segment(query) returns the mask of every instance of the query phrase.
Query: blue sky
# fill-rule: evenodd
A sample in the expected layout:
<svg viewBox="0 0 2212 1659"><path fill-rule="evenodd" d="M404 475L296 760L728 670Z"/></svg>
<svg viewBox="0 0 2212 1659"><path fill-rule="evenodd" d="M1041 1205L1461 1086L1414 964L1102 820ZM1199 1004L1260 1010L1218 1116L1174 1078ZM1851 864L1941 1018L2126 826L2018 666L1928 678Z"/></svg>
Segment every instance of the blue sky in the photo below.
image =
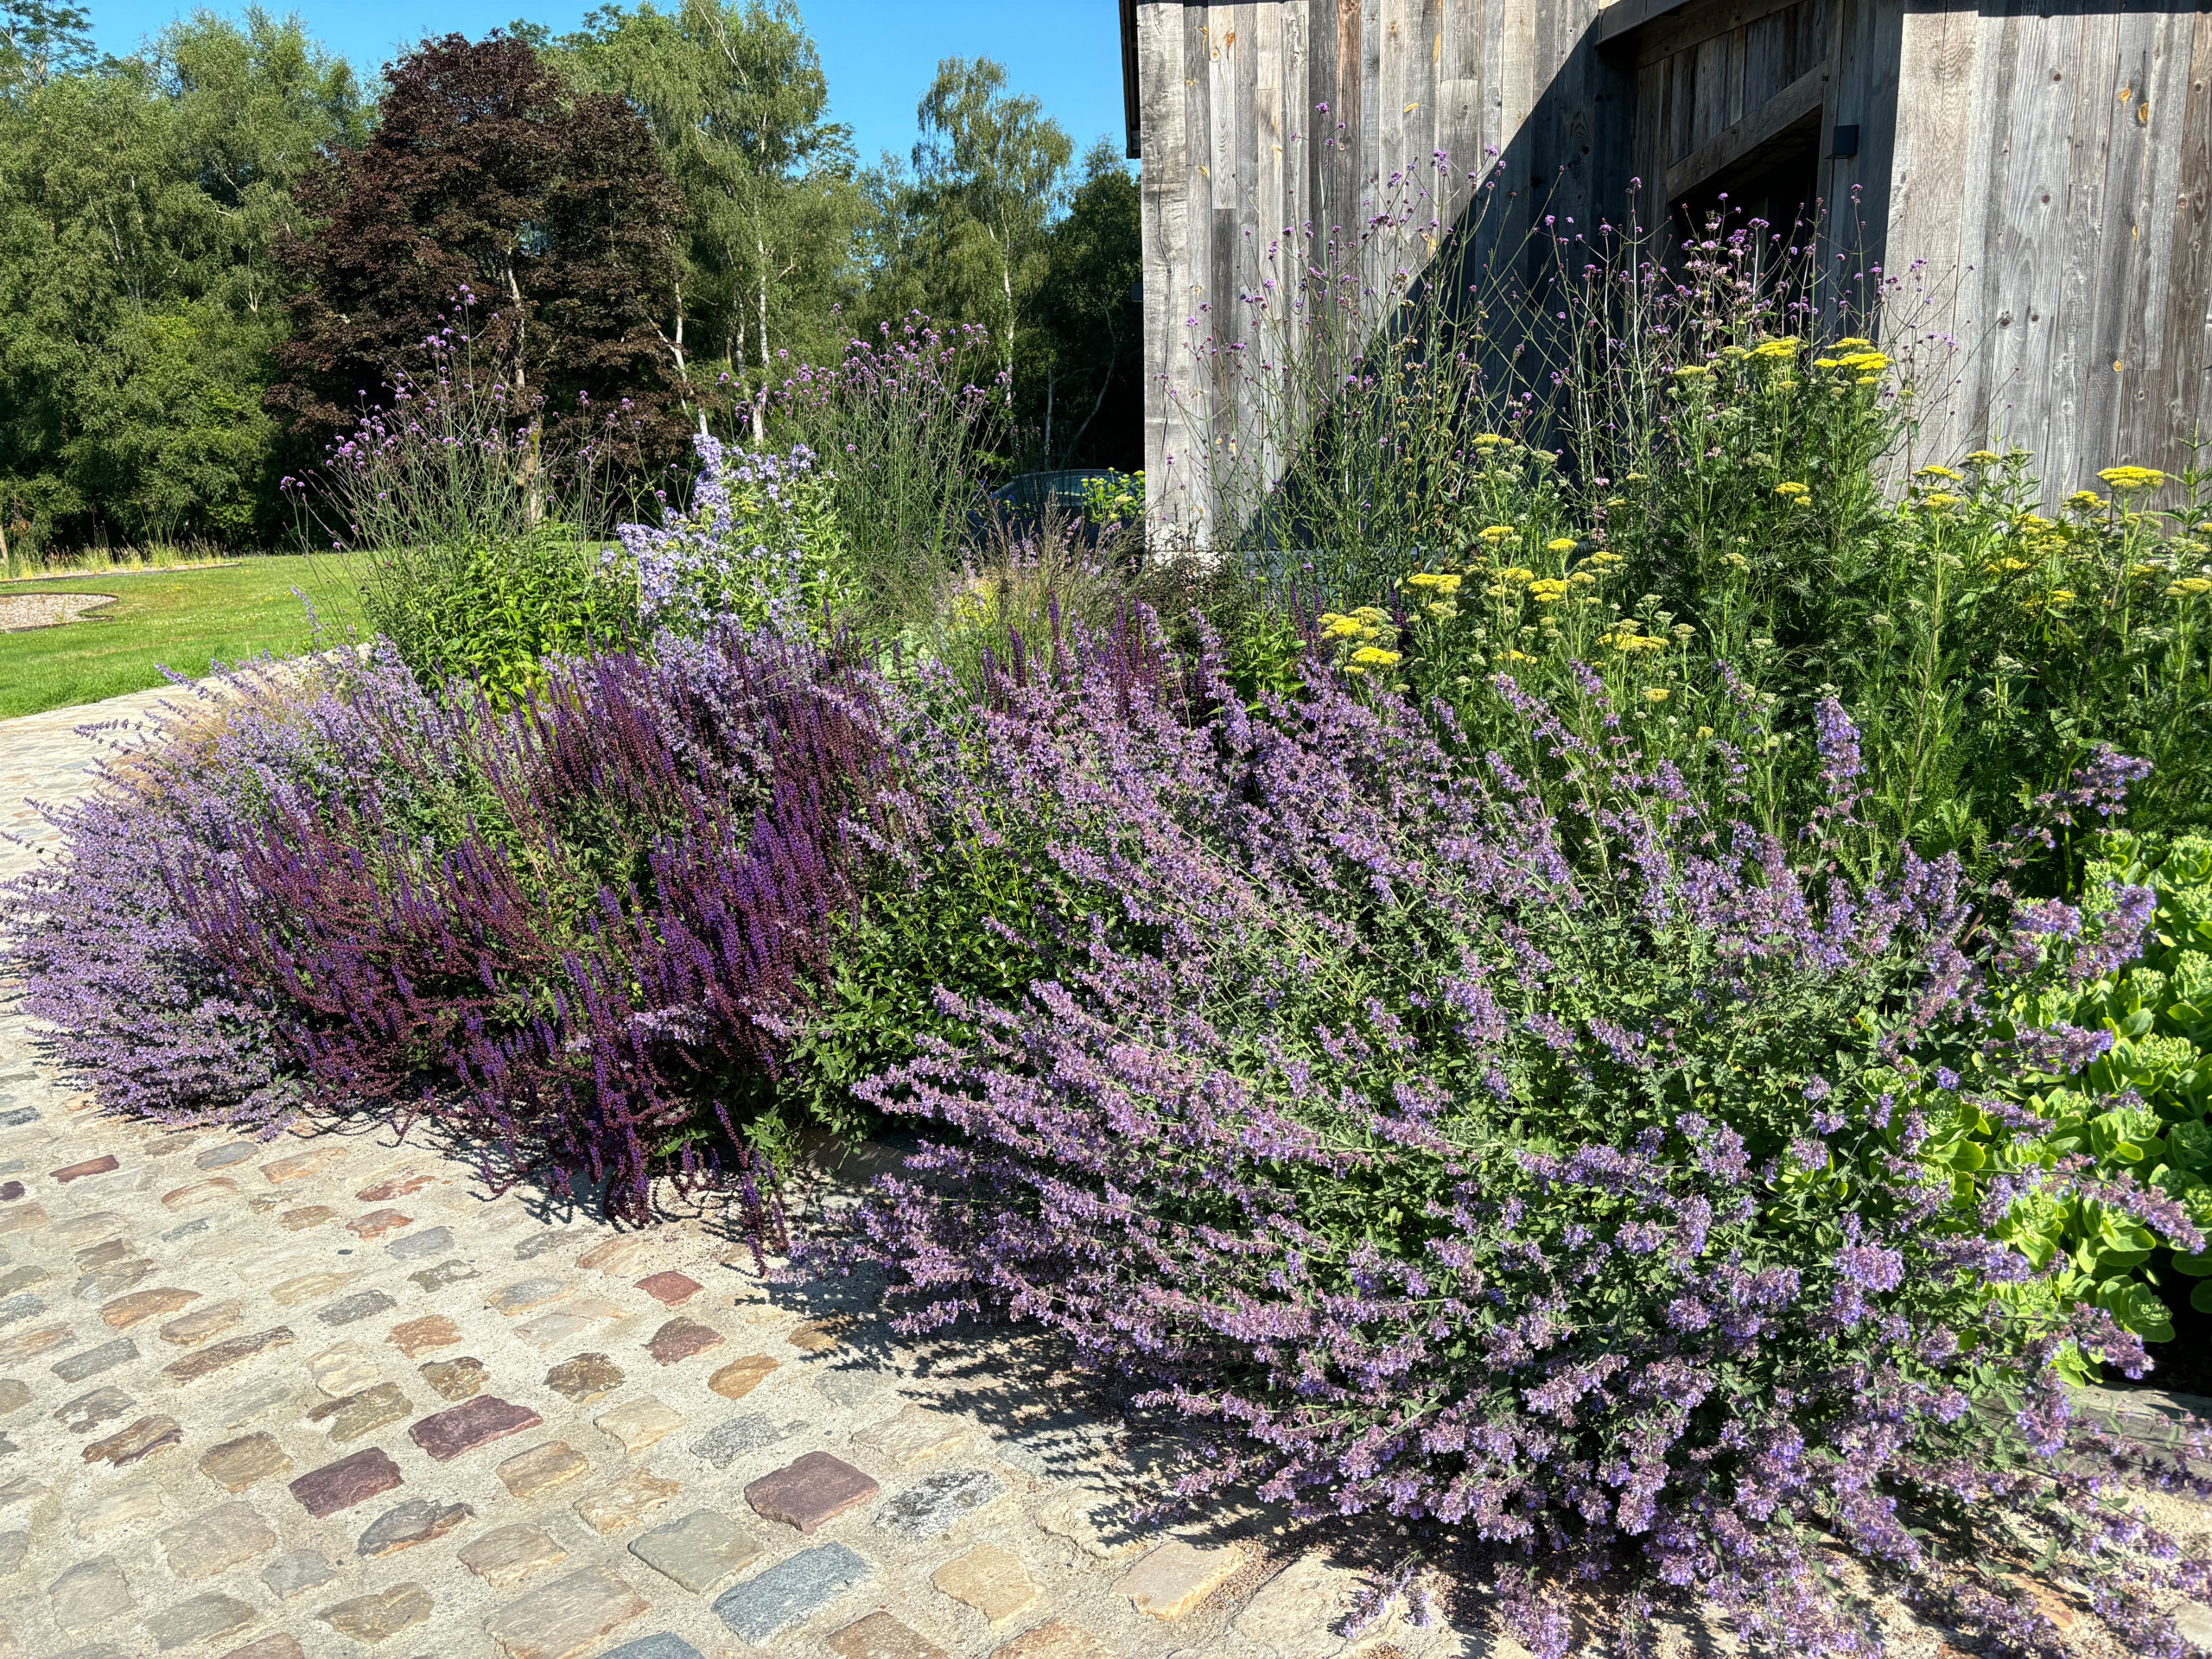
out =
<svg viewBox="0 0 2212 1659"><path fill-rule="evenodd" d="M1097 137L1123 137L1117 7L1114 0L800 0L802 11L822 53L836 118L852 125L861 159L871 164L882 149L905 156L916 138L913 111L942 57L988 55L1007 66L1014 89L1039 97L1083 151ZM480 35L521 16L565 33L591 8L591 0L392 0L365 4L359 0L267 0L271 11L297 10L311 35L346 56L369 79L397 48L435 31ZM170 0L89 0L99 47L120 55L192 6ZM234 14L241 6L217 3L213 10Z"/></svg>

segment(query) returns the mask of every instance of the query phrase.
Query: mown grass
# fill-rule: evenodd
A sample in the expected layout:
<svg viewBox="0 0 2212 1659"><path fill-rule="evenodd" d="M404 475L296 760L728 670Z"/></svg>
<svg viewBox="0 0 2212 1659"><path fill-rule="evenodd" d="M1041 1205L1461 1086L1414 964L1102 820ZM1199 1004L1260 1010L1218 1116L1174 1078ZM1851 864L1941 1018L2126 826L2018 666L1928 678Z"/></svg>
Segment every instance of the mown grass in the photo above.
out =
<svg viewBox="0 0 2212 1659"><path fill-rule="evenodd" d="M112 572L78 579L0 582L0 594L85 593L112 595L114 601L65 625L0 634L0 718L31 714L159 686L165 669L193 677L206 674L213 662L234 662L261 654L296 655L313 643L308 601L323 626L340 636L359 620L359 582L355 560L332 556L256 556L221 568L131 573Z"/></svg>

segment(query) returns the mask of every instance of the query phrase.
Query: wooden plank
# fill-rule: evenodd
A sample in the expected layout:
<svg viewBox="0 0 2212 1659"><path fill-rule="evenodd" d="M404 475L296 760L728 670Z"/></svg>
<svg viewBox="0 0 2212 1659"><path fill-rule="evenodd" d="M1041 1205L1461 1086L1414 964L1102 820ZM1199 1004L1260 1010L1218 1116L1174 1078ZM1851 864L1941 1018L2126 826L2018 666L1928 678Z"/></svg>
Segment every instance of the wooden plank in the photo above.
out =
<svg viewBox="0 0 2212 1659"><path fill-rule="evenodd" d="M2094 174L2100 189L2095 211L2101 233L2088 251L2082 276L2086 302L2075 375L2083 392L2072 474L2086 483L2099 470L2120 461L2121 410L2130 393L2130 374L2140 375L2140 363L2130 365L2126 348L2132 268L2139 263L2139 234L2153 162L2139 137L2133 114L2154 80L2153 54L2164 22L2159 13L2134 10L2110 19L2113 35L2102 57L2103 76L2094 74L2099 60L2088 58L2076 90L2082 112L2092 120L2098 149L2094 159L2076 145L2076 169Z"/></svg>
<svg viewBox="0 0 2212 1659"><path fill-rule="evenodd" d="M1190 520L1193 509L1184 481L1191 475L1183 400L1178 394L1189 383L1190 365L1173 348L1182 338L1177 307L1185 239L1185 21L1183 6L1152 0L1138 6L1136 22L1140 108L1148 157L1141 175L1141 235L1143 250L1142 305L1148 372L1145 383L1145 448L1148 511L1171 540Z"/></svg>
<svg viewBox="0 0 2212 1659"><path fill-rule="evenodd" d="M1635 35L1633 44L1636 62L1640 63L1687 50L1705 40L1744 27L1777 12L1787 12L1802 0L1694 0L1693 3L1669 16Z"/></svg>
<svg viewBox="0 0 2212 1659"><path fill-rule="evenodd" d="M2172 370L2166 396L2167 467L2177 468L2186 458L2185 445L2212 434L2212 11L2199 10L2194 16L2190 43L2186 100L2179 126L2181 167L2170 243L2171 276L2165 333Z"/></svg>
<svg viewBox="0 0 2212 1659"><path fill-rule="evenodd" d="M1785 129L1820 108L1828 73L1824 67L1803 75L1754 111L1732 124L1686 157L1670 165L1666 175L1666 194L1670 204L1739 161Z"/></svg>
<svg viewBox="0 0 2212 1659"><path fill-rule="evenodd" d="M1725 35L1709 37L1682 55L1692 62L1694 79L1693 106L1688 137L1692 154L1714 140L1733 124L1727 107L1727 38ZM1670 158L1670 166L1687 158L1679 155ZM1677 193L1669 189L1670 199Z"/></svg>
<svg viewBox="0 0 2212 1659"><path fill-rule="evenodd" d="M2106 250L2106 203L2113 144L2113 72L2119 60L2119 18L2104 12L2051 18L2043 62L2023 62L2022 70L2070 111L2070 119L2049 137L2037 132L2037 150L2062 145L2050 162L2058 181L2064 220L2044 264L2057 265L2057 330L2036 369L2048 412L2042 424L2042 442L2035 442L2046 501L2063 497L2084 483L2084 459L2108 448L2109 402L2113 354L2097 340L2097 295ZM2033 391L2023 389L2018 402L2029 405ZM2109 464L2100 459L2088 471Z"/></svg>
<svg viewBox="0 0 2212 1659"><path fill-rule="evenodd" d="M1741 94L1743 104L1737 112L1739 118L1745 109L1757 109L1796 78L1790 60L1793 44L1789 22L1794 13L1782 13L1756 21L1744 29L1745 44Z"/></svg>
<svg viewBox="0 0 2212 1659"><path fill-rule="evenodd" d="M1618 0L1600 13L1599 27L1599 43L1609 46L1658 19L1687 8L1694 0Z"/></svg>
<svg viewBox="0 0 2212 1659"><path fill-rule="evenodd" d="M2183 165L2182 118L2186 111L2193 19L2184 13L2158 16L2149 42L2147 73L2116 122L2115 143L2140 151L2139 184L2127 214L2131 245L2125 292L2120 298L2120 359L2124 363L2112 459L2116 462L2171 464L2170 409L2173 400L2173 351L2165 329L2175 272L2170 241Z"/></svg>

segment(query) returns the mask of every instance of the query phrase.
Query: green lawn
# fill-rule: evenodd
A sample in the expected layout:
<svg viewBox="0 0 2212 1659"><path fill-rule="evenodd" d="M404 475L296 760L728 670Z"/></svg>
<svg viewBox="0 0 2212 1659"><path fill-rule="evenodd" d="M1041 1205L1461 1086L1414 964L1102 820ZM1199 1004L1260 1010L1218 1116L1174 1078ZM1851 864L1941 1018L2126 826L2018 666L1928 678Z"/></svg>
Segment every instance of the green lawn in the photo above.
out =
<svg viewBox="0 0 2212 1659"><path fill-rule="evenodd" d="M357 590L350 584L350 561L329 556L251 557L232 566L194 570L141 572L0 584L0 594L90 593L115 595L115 601L65 625L0 634L0 717L20 715L155 687L163 683L162 667L194 677L206 673L213 661L235 662L263 653L298 654L311 645L308 613L294 589L306 594L336 640L359 618Z"/></svg>

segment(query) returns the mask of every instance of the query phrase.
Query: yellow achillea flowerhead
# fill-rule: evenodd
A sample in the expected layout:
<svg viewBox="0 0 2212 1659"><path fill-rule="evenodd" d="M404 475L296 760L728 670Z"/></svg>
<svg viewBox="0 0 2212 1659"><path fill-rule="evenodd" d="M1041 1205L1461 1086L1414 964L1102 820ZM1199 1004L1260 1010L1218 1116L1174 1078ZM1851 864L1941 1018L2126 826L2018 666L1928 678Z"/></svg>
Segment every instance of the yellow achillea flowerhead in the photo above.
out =
<svg viewBox="0 0 2212 1659"><path fill-rule="evenodd" d="M1544 579L1531 582L1529 590L1530 596L1540 603L1551 603L1564 596L1567 590L1566 582L1559 579Z"/></svg>
<svg viewBox="0 0 2212 1659"><path fill-rule="evenodd" d="M2092 492L2082 489L2068 498L2067 505L2082 511L2091 511L2103 508L2107 504L2106 500Z"/></svg>
<svg viewBox="0 0 2212 1659"><path fill-rule="evenodd" d="M1669 643L1665 638L1641 635L1633 627L1624 626L1614 632L1601 637L1599 643L1626 654L1634 654L1640 652L1666 649Z"/></svg>
<svg viewBox="0 0 2212 1659"><path fill-rule="evenodd" d="M1471 442L1477 448L1487 449L1508 444L1509 440L1497 434L1486 432L1477 435Z"/></svg>
<svg viewBox="0 0 2212 1659"><path fill-rule="evenodd" d="M1363 606L1356 608L1351 615L1370 625L1378 625L1389 622L1390 619L1388 612L1373 606Z"/></svg>
<svg viewBox="0 0 2212 1659"><path fill-rule="evenodd" d="M1447 620L1455 618L1459 613L1456 604L1449 601L1438 601L1429 604L1426 608L1429 614L1441 620Z"/></svg>
<svg viewBox="0 0 2212 1659"><path fill-rule="evenodd" d="M1366 626L1357 619L1332 613L1325 613L1317 620L1325 636L1339 639L1360 637L1366 632Z"/></svg>
<svg viewBox="0 0 2212 1659"><path fill-rule="evenodd" d="M1587 563L1603 569L1622 562L1622 556L1609 550L1600 550L1590 556Z"/></svg>
<svg viewBox="0 0 2212 1659"><path fill-rule="evenodd" d="M1573 551L1580 543L1573 537L1557 537L1547 543L1547 550L1555 553L1567 553Z"/></svg>
<svg viewBox="0 0 2212 1659"><path fill-rule="evenodd" d="M2167 594L2176 596L2188 595L2192 596L2212 593L2212 580L2202 577L2189 577L2171 584L2165 590Z"/></svg>
<svg viewBox="0 0 2212 1659"><path fill-rule="evenodd" d="M2030 568L2027 563L2016 558L2007 557L1993 562L1985 568L1989 574L2004 575L2014 574Z"/></svg>
<svg viewBox="0 0 2212 1659"><path fill-rule="evenodd" d="M2072 590L2062 588L2054 588L2048 596L2052 604L2062 605L2072 602L2077 597Z"/></svg>
<svg viewBox="0 0 2212 1659"><path fill-rule="evenodd" d="M1712 372L1709 366L1702 365L1688 365L1676 369L1674 372L1676 378L1693 379L1709 376Z"/></svg>
<svg viewBox="0 0 2212 1659"><path fill-rule="evenodd" d="M1586 570L1578 570L1565 578L1569 586L1591 586L1595 584L1597 577Z"/></svg>
<svg viewBox="0 0 2212 1659"><path fill-rule="evenodd" d="M1647 702L1656 704L1665 702L1671 694L1668 688L1654 686L1645 688L1643 694Z"/></svg>
<svg viewBox="0 0 2212 1659"><path fill-rule="evenodd" d="M1928 465L1918 469L1914 476L1925 479L1938 479L1948 481L1956 481L1962 476L1955 470L1938 465Z"/></svg>
<svg viewBox="0 0 2212 1659"><path fill-rule="evenodd" d="M1923 505L1938 511L1942 511L1959 505L1962 499L1955 494L1945 493L1934 493L1924 497Z"/></svg>
<svg viewBox="0 0 2212 1659"><path fill-rule="evenodd" d="M1478 532L1479 539L1494 545L1518 538L1520 534L1517 529L1510 525L1491 525Z"/></svg>
<svg viewBox="0 0 2212 1659"><path fill-rule="evenodd" d="M2128 491L2161 486L2167 481L2166 474L2156 469L2133 466L2120 466L2101 470L2098 475L2101 480L2115 490Z"/></svg>
<svg viewBox="0 0 2212 1659"><path fill-rule="evenodd" d="M1775 486L1774 493L1794 502L1801 502L1810 496L1809 486L1802 482L1792 480L1781 483Z"/></svg>
<svg viewBox="0 0 2212 1659"><path fill-rule="evenodd" d="M1498 572L1501 581L1523 582L1532 582L1535 579L1534 570L1520 567L1509 567Z"/></svg>
<svg viewBox="0 0 2212 1659"><path fill-rule="evenodd" d="M1748 353L1753 359L1771 361L1794 360L1802 344L1796 337L1786 337L1764 342Z"/></svg>
<svg viewBox="0 0 2212 1659"><path fill-rule="evenodd" d="M1973 452L1965 458L1969 463L1979 466L2001 465L2003 458L1993 452L1984 449Z"/></svg>
<svg viewBox="0 0 2212 1659"><path fill-rule="evenodd" d="M1871 340L1857 337L1848 337L1836 342L1835 348L1839 351L1847 351L1855 348L1864 348L1870 347L1874 344Z"/></svg>
<svg viewBox="0 0 2212 1659"><path fill-rule="evenodd" d="M1433 588L1441 579L1437 574L1427 572L1420 572L1410 575L1405 578L1405 585L1419 588Z"/></svg>
<svg viewBox="0 0 2212 1659"><path fill-rule="evenodd" d="M1364 667L1385 667L1396 665L1402 659L1400 653L1370 645L1363 647L1353 654L1351 663Z"/></svg>

